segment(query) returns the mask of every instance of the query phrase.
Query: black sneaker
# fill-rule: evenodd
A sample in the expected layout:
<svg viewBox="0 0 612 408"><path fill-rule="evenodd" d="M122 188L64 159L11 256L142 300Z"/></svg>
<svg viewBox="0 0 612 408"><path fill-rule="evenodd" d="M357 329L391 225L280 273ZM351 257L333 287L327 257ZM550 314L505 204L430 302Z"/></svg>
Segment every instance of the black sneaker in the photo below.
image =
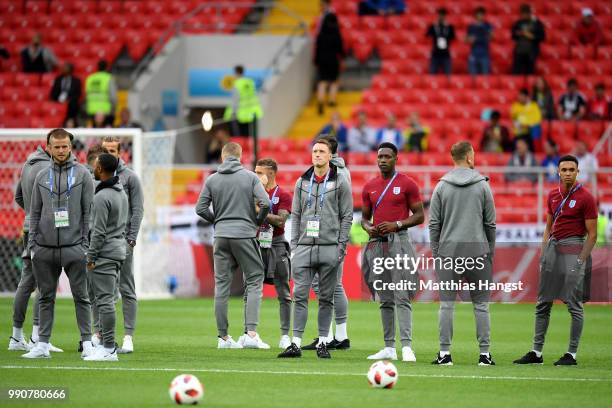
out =
<svg viewBox="0 0 612 408"><path fill-rule="evenodd" d="M78 350L76 350L80 353L84 352L83 351L83 346L82 341L79 341Z"/></svg>
<svg viewBox="0 0 612 408"><path fill-rule="evenodd" d="M288 347L276 357L280 358L300 358L302 355L301 349L294 343L291 343L289 347Z"/></svg>
<svg viewBox="0 0 612 408"><path fill-rule="evenodd" d="M302 347L302 350L316 350L319 340L318 338L315 338L313 342Z"/></svg>
<svg viewBox="0 0 612 408"><path fill-rule="evenodd" d="M555 366L570 365L577 365L577 362L575 358L569 353L565 353L559 360L554 363Z"/></svg>
<svg viewBox="0 0 612 408"><path fill-rule="evenodd" d="M491 356L490 352L488 356L484 354L480 354L478 365L481 366L491 366L495 365L495 363L492 359L492 354Z"/></svg>
<svg viewBox="0 0 612 408"><path fill-rule="evenodd" d="M519 359L513 361L514 364L543 364L543 356L538 357L534 351L527 352L524 356Z"/></svg>
<svg viewBox="0 0 612 408"><path fill-rule="evenodd" d="M453 365L452 358L450 354L448 354L443 357L442 358L438 352L436 359L431 362L431 364L436 365L446 365L451 366Z"/></svg>
<svg viewBox="0 0 612 408"><path fill-rule="evenodd" d="M326 359L330 359L331 358L331 354L329 352L325 343L323 341L316 349L318 358Z"/></svg>
<svg viewBox="0 0 612 408"><path fill-rule="evenodd" d="M339 341L334 338L331 342L327 343L327 345L326 346L328 350L346 350L350 349L350 341L348 338L342 341Z"/></svg>

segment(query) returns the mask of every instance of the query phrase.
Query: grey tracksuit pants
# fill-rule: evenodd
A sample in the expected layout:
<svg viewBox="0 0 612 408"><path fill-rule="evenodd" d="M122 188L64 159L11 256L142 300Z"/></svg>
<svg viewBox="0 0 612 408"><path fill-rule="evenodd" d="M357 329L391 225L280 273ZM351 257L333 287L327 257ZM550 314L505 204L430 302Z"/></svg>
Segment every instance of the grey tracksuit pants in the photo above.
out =
<svg viewBox="0 0 612 408"><path fill-rule="evenodd" d="M102 335L102 341L105 348L113 348L115 345L115 330L116 322L115 297L118 273L121 268L121 262L101 258L96 261L96 265L94 270L89 272L89 280L91 284L97 309L97 316L93 317L99 319L99 329Z"/></svg>
<svg viewBox="0 0 612 408"><path fill-rule="evenodd" d="M338 276L337 272L339 263L338 258L338 245L322 245L316 246L298 245L293 252L292 265L292 275L294 282L293 296L294 300L294 311L293 336L302 338L308 318L308 301L310 289L315 276L319 275L319 290L318 299L319 303L318 324L319 337L327 337L332 319L334 300L334 290L337 284Z"/></svg>
<svg viewBox="0 0 612 408"><path fill-rule="evenodd" d="M348 300L342 282L344 261L337 267L337 283L334 289L334 308L335 323L338 324L346 323L348 318ZM318 275L314 277L312 287L318 298L319 295L319 279Z"/></svg>
<svg viewBox="0 0 612 408"><path fill-rule="evenodd" d="M214 241L213 251L214 259L215 289L215 314L219 336L224 338L228 333L228 303L231 285L237 265L244 274L246 303L245 309L245 330L250 331L256 331L258 323L264 277L264 268L258 243L255 238L234 239L217 237Z"/></svg>
<svg viewBox="0 0 612 408"><path fill-rule="evenodd" d="M121 294L123 318L124 320L124 334L132 336L134 332L135 328L137 309L137 300L135 288L133 265L133 248L127 244L126 258L122 265L119 275L119 293Z"/></svg>
<svg viewBox="0 0 612 408"><path fill-rule="evenodd" d="M54 310L57 287L62 268L68 277L75 305L77 323L79 328L82 342L91 340L91 310L87 287L86 258L84 246L80 245L58 248L48 248L35 245L32 251L32 258L33 272L40 292L39 309L40 316L39 341L48 343L51 336L54 319Z"/></svg>
<svg viewBox="0 0 612 408"><path fill-rule="evenodd" d="M476 324L476 335L479 346L480 353L488 353L490 346L490 320L489 307L490 291L477 289L470 292ZM457 291L453 290L440 291L439 332L440 351L450 351L453 333L453 326L455 302L457 295ZM485 267L481 272L475 269L466 271L462 274L458 274L451 270L447 269L437 270L439 282L446 282L453 281L458 282L462 280L472 283L474 283L478 289L478 281L491 280L491 266L490 262L485 262Z"/></svg>
<svg viewBox="0 0 612 408"><path fill-rule="evenodd" d="M32 262L30 258L30 253L26 249L28 241L28 235L27 231L24 235L24 248L22 258L23 266L21 276L15 295L13 307L13 327L18 328L22 328L25 320L28 305L31 294L36 290L36 281L33 274L32 267ZM35 294L33 308L33 326L39 326L39 298L38 294Z"/></svg>

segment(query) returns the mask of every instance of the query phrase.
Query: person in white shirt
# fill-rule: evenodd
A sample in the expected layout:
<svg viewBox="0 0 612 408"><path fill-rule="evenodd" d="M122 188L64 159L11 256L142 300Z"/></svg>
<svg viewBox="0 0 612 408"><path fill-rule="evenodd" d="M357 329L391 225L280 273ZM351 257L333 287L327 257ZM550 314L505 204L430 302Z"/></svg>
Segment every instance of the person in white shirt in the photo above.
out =
<svg viewBox="0 0 612 408"><path fill-rule="evenodd" d="M347 139L348 149L351 152L357 152L366 153L372 151L375 141L375 133L374 129L367 125L367 116L365 112L362 111L358 113L358 120L356 126L349 130Z"/></svg>
<svg viewBox="0 0 612 408"><path fill-rule="evenodd" d="M584 141L578 140L574 152L575 157L578 159L580 171L576 179L581 183L587 183L592 181L593 177L595 177L598 167L598 163L597 159L593 154L588 151L588 147Z"/></svg>

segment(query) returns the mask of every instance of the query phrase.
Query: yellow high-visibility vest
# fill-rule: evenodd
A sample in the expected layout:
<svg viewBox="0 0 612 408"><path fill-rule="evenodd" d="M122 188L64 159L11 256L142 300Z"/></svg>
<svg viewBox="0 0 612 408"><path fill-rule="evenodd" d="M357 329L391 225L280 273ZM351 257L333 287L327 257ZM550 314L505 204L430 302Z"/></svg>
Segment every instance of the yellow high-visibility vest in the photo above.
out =
<svg viewBox="0 0 612 408"><path fill-rule="evenodd" d="M100 71L92 74L87 77L85 86L86 96L86 111L88 115L94 115L99 112L102 112L107 115L111 113L112 105L109 93L112 76L110 73L104 71Z"/></svg>
<svg viewBox="0 0 612 408"><path fill-rule="evenodd" d="M234 87L238 93L239 99L235 114L237 122L244 123L252 122L254 118L259 119L263 116L262 109L257 94L255 83L252 79L242 77L236 79L234 82ZM229 105L226 109L224 115L224 120L230 120L234 114L232 105Z"/></svg>

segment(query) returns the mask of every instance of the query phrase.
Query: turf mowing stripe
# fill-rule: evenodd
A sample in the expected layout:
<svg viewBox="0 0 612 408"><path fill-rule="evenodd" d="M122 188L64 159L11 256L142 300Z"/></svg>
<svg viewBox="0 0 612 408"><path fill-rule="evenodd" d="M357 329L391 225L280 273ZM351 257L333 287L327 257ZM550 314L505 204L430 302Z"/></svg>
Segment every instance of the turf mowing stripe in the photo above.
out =
<svg viewBox="0 0 612 408"><path fill-rule="evenodd" d="M87 371L91 370L108 371L139 371L162 372L198 372L221 373L256 374L289 375L311 375L318 376L322 375L345 376L364 376L364 373L330 372L308 371L271 371L257 370L211 369L155 368L115 367L95 367L73 366L26 366L8 365L6 366L0 366L0 369L37 369L60 370L83 370ZM429 378L475 379L480 380L484 379L497 380L524 381L532 380L549 381L568 381L591 382L612 382L612 378L584 378L554 377L527 377L503 376L452 375L434 374L410 374L402 373L401 376L406 377Z"/></svg>

